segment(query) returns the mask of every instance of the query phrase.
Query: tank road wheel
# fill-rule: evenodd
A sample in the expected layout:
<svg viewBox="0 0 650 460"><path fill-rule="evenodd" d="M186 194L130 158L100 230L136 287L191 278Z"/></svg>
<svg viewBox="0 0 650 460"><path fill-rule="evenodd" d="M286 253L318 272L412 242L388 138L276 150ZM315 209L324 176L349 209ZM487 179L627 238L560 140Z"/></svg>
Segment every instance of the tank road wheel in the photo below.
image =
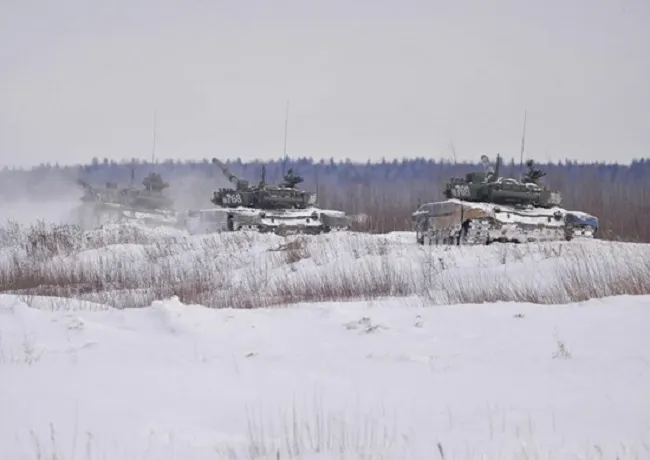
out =
<svg viewBox="0 0 650 460"><path fill-rule="evenodd" d="M574 232L573 225L569 224L565 226L564 236L566 241L570 241L572 240L574 236Z"/></svg>
<svg viewBox="0 0 650 460"><path fill-rule="evenodd" d="M285 224L281 224L277 227L276 232L276 234L280 236L286 237L288 235L289 231L289 230Z"/></svg>
<svg viewBox="0 0 650 460"><path fill-rule="evenodd" d="M428 229L426 230L420 231L416 231L416 240L417 244L422 245L430 244L430 242L426 242L428 238L430 240L429 234L430 236L430 230Z"/></svg>
<svg viewBox="0 0 650 460"><path fill-rule="evenodd" d="M447 244L447 243L444 236L442 236L442 231L441 233L440 229L436 229L435 238L436 246L440 246L442 244Z"/></svg>
<svg viewBox="0 0 650 460"><path fill-rule="evenodd" d="M451 229L445 229L445 233L441 236L443 245L455 245L457 244L457 240L455 234L452 234L452 233Z"/></svg>
<svg viewBox="0 0 650 460"><path fill-rule="evenodd" d="M468 219L462 223L460 230L457 233L456 239L457 243L457 245L465 245L469 243L469 240L468 235L471 223L472 222Z"/></svg>
<svg viewBox="0 0 650 460"><path fill-rule="evenodd" d="M434 230L429 230L427 231L422 233L418 233L416 237L417 243L417 244L422 245L430 245L437 244L436 231Z"/></svg>

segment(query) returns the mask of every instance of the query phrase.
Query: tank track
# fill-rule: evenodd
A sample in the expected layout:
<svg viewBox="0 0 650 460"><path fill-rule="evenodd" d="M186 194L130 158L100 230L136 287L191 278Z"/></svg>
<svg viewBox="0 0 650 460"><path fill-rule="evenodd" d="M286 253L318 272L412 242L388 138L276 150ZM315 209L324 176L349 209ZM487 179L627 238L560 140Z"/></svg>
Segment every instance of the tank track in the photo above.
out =
<svg viewBox="0 0 650 460"><path fill-rule="evenodd" d="M430 229L418 238L418 243L424 245L488 245L495 242L506 243L546 242L559 241L570 241L578 238L593 239L593 232L589 226L565 226L549 227L534 225L516 224L512 225L504 232L503 226L499 226L491 218L468 220L462 225L441 229Z"/></svg>
<svg viewBox="0 0 650 460"><path fill-rule="evenodd" d="M289 224L287 225L277 225L271 226L269 225L259 224L257 225L240 225L228 231L256 231L260 233L271 233L282 236L298 234L318 235L327 233L338 230L325 225L321 226L298 226Z"/></svg>

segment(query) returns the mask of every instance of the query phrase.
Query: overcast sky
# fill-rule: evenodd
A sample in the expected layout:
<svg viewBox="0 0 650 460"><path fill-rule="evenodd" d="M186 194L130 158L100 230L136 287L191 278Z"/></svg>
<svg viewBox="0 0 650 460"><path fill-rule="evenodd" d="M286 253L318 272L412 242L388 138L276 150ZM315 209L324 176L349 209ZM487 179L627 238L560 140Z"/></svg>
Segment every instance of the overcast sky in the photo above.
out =
<svg viewBox="0 0 650 460"><path fill-rule="evenodd" d="M361 160L416 156L452 158L452 144L459 159L477 159L483 153L519 157L524 110L527 114L526 154L542 161L567 158L625 162L650 155L650 0L549 0L533 2L518 0L110 0L0 0L0 165L30 165L48 161L66 164L89 161L93 156L115 158L151 157L154 110L157 114L157 157L162 158L276 158L282 156L286 101L290 99L288 155Z"/></svg>

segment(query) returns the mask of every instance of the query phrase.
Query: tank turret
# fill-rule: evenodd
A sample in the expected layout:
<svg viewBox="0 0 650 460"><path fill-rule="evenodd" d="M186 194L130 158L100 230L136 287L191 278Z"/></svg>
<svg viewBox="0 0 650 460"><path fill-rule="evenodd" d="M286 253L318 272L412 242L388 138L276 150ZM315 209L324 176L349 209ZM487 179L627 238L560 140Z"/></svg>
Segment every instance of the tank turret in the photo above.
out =
<svg viewBox="0 0 650 460"><path fill-rule="evenodd" d="M560 192L546 189L538 183L538 179L546 174L532 167L532 160L528 160L529 170L521 181L512 177L505 177L500 175L502 160L498 154L495 168L491 168L487 156L483 155L481 161L485 170L467 173L464 178L453 178L445 184L443 193L447 199L458 199L467 201L520 206L529 206L548 208L560 205L562 200Z"/></svg>
<svg viewBox="0 0 650 460"><path fill-rule="evenodd" d="M169 184L163 180L161 175L153 172L152 172L143 179L142 183L147 191L160 193L165 189L169 187Z"/></svg>
<svg viewBox="0 0 650 460"><path fill-rule="evenodd" d="M316 198L314 193L296 188L297 183L301 182L302 178L294 176L292 171L285 175L284 182L277 185L267 184L265 178L265 167L262 168L262 178L257 186L251 186L248 181L240 179L235 175L218 159L213 158L212 163L218 166L230 182L234 184L235 188L223 188L213 192L212 203L223 207L245 207L259 209L304 209L314 204Z"/></svg>
<svg viewBox="0 0 650 460"><path fill-rule="evenodd" d="M161 175L152 171L142 180L143 189L136 189L132 188L125 190L129 201L128 206L136 211L143 212L150 212L160 210L170 211L174 208L174 203L172 199L164 193L165 189L169 188L170 184L163 180Z"/></svg>

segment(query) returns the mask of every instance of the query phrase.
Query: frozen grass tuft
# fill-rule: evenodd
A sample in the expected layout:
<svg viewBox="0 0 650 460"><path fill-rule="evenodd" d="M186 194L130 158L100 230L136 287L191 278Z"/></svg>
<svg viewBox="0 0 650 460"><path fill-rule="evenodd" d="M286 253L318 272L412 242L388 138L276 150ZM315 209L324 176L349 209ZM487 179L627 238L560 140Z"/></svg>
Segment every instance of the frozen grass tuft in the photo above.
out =
<svg viewBox="0 0 650 460"><path fill-rule="evenodd" d="M343 412L330 412L319 402L310 410L294 405L272 417L247 411L247 429L239 441L231 440L209 442L205 454L199 458L238 460L269 460L298 458L339 459L362 459L375 460L404 458L403 452L407 445L405 436L399 436L394 424L386 423L385 414L353 414L349 411ZM33 428L28 435L33 460L52 460L104 458L106 446L100 445L101 438L86 432L84 438L75 432L72 441L62 444L53 424L48 425L47 435L40 435ZM188 444L181 440L176 441L149 439L145 452L126 452L117 445L109 446L120 450L120 459L156 458L167 459L177 458L178 452L188 451L195 455L203 446Z"/></svg>
<svg viewBox="0 0 650 460"><path fill-rule="evenodd" d="M551 460L558 458L578 458L584 460L601 460L607 458L626 460L645 458L650 452L648 444L643 442L638 446L631 446L622 442L615 446L604 447L597 443L578 449L544 448L535 441L534 435L529 439L520 439L520 447L506 455L480 451L470 447L470 439L464 448L452 448L437 440L433 432L420 446L417 453L411 451L410 439L408 435L398 433L396 429L383 422L383 418L375 416L353 417L343 414L317 412L311 418L299 415L293 407L291 412L272 419L265 419L249 416L247 432L241 441L214 442L197 457L197 452L204 447L175 440L172 436L160 443L150 438L144 452L129 451L119 442L102 445L100 436L88 431L79 435L75 434L70 442L61 444L53 424L50 424L47 436L40 437L34 429L29 434L31 452L19 458L38 460L91 460L95 458L118 458L122 460L153 458L168 460L179 458L200 458L208 460L274 460L293 459L326 460L399 460L419 458L473 460L515 460L528 459Z"/></svg>
<svg viewBox="0 0 650 460"><path fill-rule="evenodd" d="M401 458L396 454L404 445L394 426L384 423L385 416L367 415L352 415L348 413L336 413L327 411L320 403L314 410L309 411L293 406L276 417L270 418L248 413L248 427L246 440L238 446L232 443L215 449L220 458L227 458L235 460L244 459L310 458L314 455L321 455L325 458L376 459Z"/></svg>

